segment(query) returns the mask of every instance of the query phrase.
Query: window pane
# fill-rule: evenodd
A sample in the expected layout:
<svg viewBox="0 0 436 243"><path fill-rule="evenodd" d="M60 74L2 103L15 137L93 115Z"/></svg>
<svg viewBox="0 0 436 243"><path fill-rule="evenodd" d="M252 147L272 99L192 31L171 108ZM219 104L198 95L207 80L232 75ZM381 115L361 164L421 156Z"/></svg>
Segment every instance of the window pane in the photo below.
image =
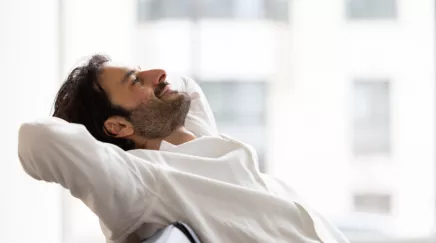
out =
<svg viewBox="0 0 436 243"><path fill-rule="evenodd" d="M232 0L202 0L201 3L200 12L200 16L204 18L232 18L234 14L233 12L234 8L234 1Z"/></svg>
<svg viewBox="0 0 436 243"><path fill-rule="evenodd" d="M193 14L195 0L138 0L138 18L140 22L148 20L154 20L166 18L191 18Z"/></svg>
<svg viewBox="0 0 436 243"><path fill-rule="evenodd" d="M265 9L263 2L260 0L237 0L239 1L235 1L235 7L234 12L235 12L234 16L235 18L256 19L261 19L264 17L264 13Z"/></svg>
<svg viewBox="0 0 436 243"><path fill-rule="evenodd" d="M391 211L391 206L392 200L391 195L387 194L364 193L360 194L355 194L353 198L354 211L359 212L372 213L381 214L389 214Z"/></svg>
<svg viewBox="0 0 436 243"><path fill-rule="evenodd" d="M346 7L347 17L350 19L395 19L397 16L397 5L396 0L346 0Z"/></svg>
<svg viewBox="0 0 436 243"><path fill-rule="evenodd" d="M285 22L289 22L290 2L290 0L265 0L265 4L266 18L269 19L277 21Z"/></svg>
<svg viewBox="0 0 436 243"><path fill-rule="evenodd" d="M287 22L289 17L289 0L138 0L138 18L140 22L150 20L154 20L166 18L191 18L191 19L199 17L204 18L242 19L267 19Z"/></svg>
<svg viewBox="0 0 436 243"><path fill-rule="evenodd" d="M262 0L203 0L201 7L201 16L204 18L228 18L257 19L262 19L263 15L264 8Z"/></svg>
<svg viewBox="0 0 436 243"><path fill-rule="evenodd" d="M353 141L354 153L357 155L384 154L390 154L390 105L389 82L385 81L373 81L357 80L354 84L354 109L353 128L354 132Z"/></svg>
<svg viewBox="0 0 436 243"><path fill-rule="evenodd" d="M236 123L263 125L264 121L266 86L264 82L200 82L201 86L207 96L212 107L217 120L223 123Z"/></svg>

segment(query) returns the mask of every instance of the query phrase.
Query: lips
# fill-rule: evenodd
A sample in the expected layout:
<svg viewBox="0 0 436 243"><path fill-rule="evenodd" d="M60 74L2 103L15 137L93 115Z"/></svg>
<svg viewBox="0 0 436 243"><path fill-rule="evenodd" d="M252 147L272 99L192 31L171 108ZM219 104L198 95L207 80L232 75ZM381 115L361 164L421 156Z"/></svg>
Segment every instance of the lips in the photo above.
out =
<svg viewBox="0 0 436 243"><path fill-rule="evenodd" d="M172 91L169 84L167 84L163 89L158 96L158 98L161 98L168 93L170 93Z"/></svg>

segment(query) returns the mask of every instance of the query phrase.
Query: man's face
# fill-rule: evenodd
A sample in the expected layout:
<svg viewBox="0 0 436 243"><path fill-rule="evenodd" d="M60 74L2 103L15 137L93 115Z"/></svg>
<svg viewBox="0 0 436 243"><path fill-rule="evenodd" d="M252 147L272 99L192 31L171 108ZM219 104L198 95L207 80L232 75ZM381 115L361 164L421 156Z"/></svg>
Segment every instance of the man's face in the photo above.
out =
<svg viewBox="0 0 436 243"><path fill-rule="evenodd" d="M121 66L109 62L104 64L99 81L100 84L107 94L112 104L119 106L127 110L132 111L130 119L135 132L140 135L150 139L166 137L175 129L183 125L190 106L190 98L186 93L173 91L166 81L166 74L164 70L154 69L156 70L145 70L133 69Z"/></svg>

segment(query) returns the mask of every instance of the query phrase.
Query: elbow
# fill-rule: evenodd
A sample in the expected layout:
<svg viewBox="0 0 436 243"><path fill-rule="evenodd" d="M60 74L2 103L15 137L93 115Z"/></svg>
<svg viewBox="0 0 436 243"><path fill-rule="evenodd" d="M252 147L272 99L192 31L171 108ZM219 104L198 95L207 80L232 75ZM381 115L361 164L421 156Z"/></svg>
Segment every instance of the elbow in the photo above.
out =
<svg viewBox="0 0 436 243"><path fill-rule="evenodd" d="M37 153L41 151L50 147L48 144L54 144L56 139L56 134L54 131L55 129L66 122L57 118L49 118L47 119L42 119L31 122L27 122L22 124L19 129L18 134L18 153L23 155L27 153Z"/></svg>
<svg viewBox="0 0 436 243"><path fill-rule="evenodd" d="M20 126L18 134L18 157L22 167L27 174L36 179L41 179L38 172L38 168L35 163L37 159L40 155L44 149L43 146L47 142L43 140L47 138L42 135L41 127L36 124L32 123L25 123Z"/></svg>
<svg viewBox="0 0 436 243"><path fill-rule="evenodd" d="M38 134L38 129L37 125L30 123L24 123L20 126L18 134L18 153L20 157L32 152L35 150L35 147L38 143L38 137L40 137Z"/></svg>

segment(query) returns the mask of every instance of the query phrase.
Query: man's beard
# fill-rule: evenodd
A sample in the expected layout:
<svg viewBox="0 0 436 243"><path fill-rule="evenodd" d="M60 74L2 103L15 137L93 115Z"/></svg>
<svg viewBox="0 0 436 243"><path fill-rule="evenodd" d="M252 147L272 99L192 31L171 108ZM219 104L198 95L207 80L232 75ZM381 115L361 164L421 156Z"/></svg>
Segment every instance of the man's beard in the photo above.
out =
<svg viewBox="0 0 436 243"><path fill-rule="evenodd" d="M149 139L164 138L168 136L176 129L184 125L185 120L190 107L191 99L187 93L182 92L172 91L160 99L156 97L144 104L139 105L136 109L133 110L130 116L130 119L134 128L135 132L144 137Z"/></svg>

